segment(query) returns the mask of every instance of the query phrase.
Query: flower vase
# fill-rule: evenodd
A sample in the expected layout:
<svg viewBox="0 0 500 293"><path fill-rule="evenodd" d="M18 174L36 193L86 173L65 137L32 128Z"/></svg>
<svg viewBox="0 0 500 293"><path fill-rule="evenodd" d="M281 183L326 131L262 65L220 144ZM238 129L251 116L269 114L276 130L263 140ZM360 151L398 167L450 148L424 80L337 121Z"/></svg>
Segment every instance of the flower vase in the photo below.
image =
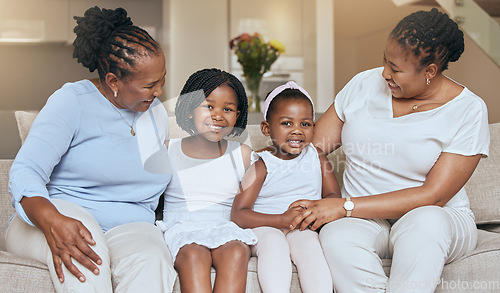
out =
<svg viewBox="0 0 500 293"><path fill-rule="evenodd" d="M260 104L260 99L259 92L262 80L262 75L258 75L252 76L246 75L245 78L248 91L247 95L248 99L248 110L254 112L259 112L261 111Z"/></svg>

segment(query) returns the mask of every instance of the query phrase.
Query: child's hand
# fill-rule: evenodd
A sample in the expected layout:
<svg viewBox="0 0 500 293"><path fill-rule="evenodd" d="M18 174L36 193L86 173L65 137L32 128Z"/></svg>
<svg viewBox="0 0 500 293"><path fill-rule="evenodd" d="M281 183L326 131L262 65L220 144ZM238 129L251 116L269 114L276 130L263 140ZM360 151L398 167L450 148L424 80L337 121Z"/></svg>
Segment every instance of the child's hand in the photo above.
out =
<svg viewBox="0 0 500 293"><path fill-rule="evenodd" d="M292 230L296 227L292 227L292 221L299 216L305 211L305 208L300 206L294 206L296 207L291 207L286 211L282 214L283 224L284 222L284 228Z"/></svg>
<svg viewBox="0 0 500 293"><path fill-rule="evenodd" d="M345 216L345 211L343 207L344 199L340 198L325 198L318 200L302 200L296 201L290 205L290 209L301 207L304 211L300 214L292 221L290 229L299 228L300 230L304 230L308 228L312 230L316 230L325 224L343 217Z"/></svg>

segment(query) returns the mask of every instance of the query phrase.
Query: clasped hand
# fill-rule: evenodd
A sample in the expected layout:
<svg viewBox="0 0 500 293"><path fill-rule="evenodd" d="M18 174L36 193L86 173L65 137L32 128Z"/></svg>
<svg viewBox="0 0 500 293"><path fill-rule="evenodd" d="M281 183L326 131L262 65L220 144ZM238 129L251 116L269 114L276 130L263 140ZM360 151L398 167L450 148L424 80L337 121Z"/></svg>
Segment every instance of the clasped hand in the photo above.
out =
<svg viewBox="0 0 500 293"><path fill-rule="evenodd" d="M325 224L338 219L344 217L345 212L342 207L343 203L343 200L339 198L325 198L318 200L299 200L294 202L289 206L289 210L301 210L301 212L294 217L290 225L290 229L292 230L297 228L302 231L308 228L312 230L316 230Z"/></svg>

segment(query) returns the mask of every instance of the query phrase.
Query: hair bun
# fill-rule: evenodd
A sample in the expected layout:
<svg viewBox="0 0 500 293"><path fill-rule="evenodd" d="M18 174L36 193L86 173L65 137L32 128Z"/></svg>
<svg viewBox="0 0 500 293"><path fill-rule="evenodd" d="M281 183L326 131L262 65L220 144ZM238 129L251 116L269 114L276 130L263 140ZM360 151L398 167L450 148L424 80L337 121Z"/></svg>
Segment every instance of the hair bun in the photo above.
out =
<svg viewBox="0 0 500 293"><path fill-rule="evenodd" d="M440 71L447 70L449 62L453 62L458 60L464 51L464 36L458 25L445 13L441 12L437 8L433 8L429 11L422 10L413 13L403 18L393 30L390 35L401 43L404 48L409 50L416 56L420 58L420 64L425 65L435 63L441 66Z"/></svg>
<svg viewBox="0 0 500 293"><path fill-rule="evenodd" d="M73 56L75 58L92 72L97 68L97 59L101 46L109 42L121 28L131 26L133 25L131 18L127 16L127 12L124 8L110 9L101 9L96 6L87 10L82 17L75 16L74 18L77 22L77 26L73 29L77 36L73 44L75 49Z"/></svg>
<svg viewBox="0 0 500 293"><path fill-rule="evenodd" d="M134 24L128 16L126 10L122 8L112 9L101 9L96 6L88 9L85 13L83 17L79 17L75 16L74 19L77 20L77 25L74 30L77 36L83 34L97 38L101 41L112 37L114 33L122 27L131 26Z"/></svg>

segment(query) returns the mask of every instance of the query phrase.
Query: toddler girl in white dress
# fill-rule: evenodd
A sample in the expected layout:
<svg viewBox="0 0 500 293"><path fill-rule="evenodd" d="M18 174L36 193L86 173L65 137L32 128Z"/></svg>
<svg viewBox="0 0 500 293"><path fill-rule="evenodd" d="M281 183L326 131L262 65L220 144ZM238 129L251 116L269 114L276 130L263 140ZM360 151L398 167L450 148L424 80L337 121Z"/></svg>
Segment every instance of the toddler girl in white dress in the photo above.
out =
<svg viewBox="0 0 500 293"><path fill-rule="evenodd" d="M290 204L299 199L319 199L323 197L340 197L339 186L324 153L311 144L314 128L314 108L311 98L305 90L292 81L271 91L264 104L264 120L261 124L261 131L272 139L272 146L253 154L255 162L247 172L242 182L242 191L234 200L231 219L244 228L252 228L260 241L253 247L253 253L258 256L258 277L263 292L268 293L290 292L292 269L290 258L297 267L302 292L334 292L329 268L324 257L317 232L309 230L289 230L292 220L299 214L307 211L301 207L289 209Z"/></svg>

